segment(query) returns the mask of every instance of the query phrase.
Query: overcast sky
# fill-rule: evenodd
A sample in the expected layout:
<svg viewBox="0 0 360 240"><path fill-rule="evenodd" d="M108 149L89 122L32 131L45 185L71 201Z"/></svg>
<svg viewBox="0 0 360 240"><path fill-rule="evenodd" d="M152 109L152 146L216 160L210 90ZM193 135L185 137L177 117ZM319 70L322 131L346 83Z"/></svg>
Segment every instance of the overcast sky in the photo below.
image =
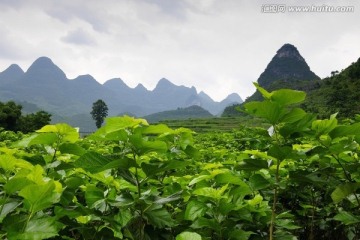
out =
<svg viewBox="0 0 360 240"><path fill-rule="evenodd" d="M349 1L263 0L73 0L0 0L0 71L5 70L11 63L16 63L25 71L40 56L50 57L65 73L69 79L85 74L89 74L102 83L112 78L120 77L129 87L135 87L139 82L152 91L159 79L166 78L177 85L195 86L199 92L204 91L218 102L234 91L244 99L254 92L252 82L256 81L276 52L283 44L290 43L296 46L313 71L322 78L330 75L330 71L343 69L360 57L360 1L356 0ZM349 13L319 12L290 12L287 7L294 6L354 6L354 12ZM285 12L277 13L263 13L264 4L286 4Z"/></svg>

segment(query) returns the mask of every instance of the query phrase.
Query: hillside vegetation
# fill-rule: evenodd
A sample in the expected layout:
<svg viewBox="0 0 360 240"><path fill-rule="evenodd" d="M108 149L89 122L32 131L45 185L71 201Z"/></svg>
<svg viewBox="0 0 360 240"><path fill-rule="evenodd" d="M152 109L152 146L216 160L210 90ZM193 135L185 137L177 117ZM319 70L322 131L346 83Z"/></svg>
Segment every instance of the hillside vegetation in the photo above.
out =
<svg viewBox="0 0 360 240"><path fill-rule="evenodd" d="M309 111L316 113L321 117L327 116L331 113L338 112L340 118L353 117L360 112L360 57L358 60L339 73L331 77L323 79L315 88L308 91L308 99L303 103L303 107Z"/></svg>

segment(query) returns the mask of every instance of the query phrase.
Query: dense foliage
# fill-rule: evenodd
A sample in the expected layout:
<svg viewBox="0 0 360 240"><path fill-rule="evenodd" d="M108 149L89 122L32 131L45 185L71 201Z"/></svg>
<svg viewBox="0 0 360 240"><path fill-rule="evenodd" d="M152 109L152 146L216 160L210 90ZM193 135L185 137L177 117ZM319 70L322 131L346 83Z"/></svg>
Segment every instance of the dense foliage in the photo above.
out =
<svg viewBox="0 0 360 240"><path fill-rule="evenodd" d="M38 111L38 112L25 115L22 115L22 106L12 101L8 101L10 102L4 103L0 102L0 127L6 130L15 131L20 131L24 133L32 132L40 128L45 125L49 124L51 120L51 115L44 111Z"/></svg>
<svg viewBox="0 0 360 240"><path fill-rule="evenodd" d="M339 112L339 117L343 118L350 117L354 117L354 115L359 113L360 109L360 86L358 83L360 80L360 57L357 62L353 63L347 68L338 74L334 71L332 76L321 81L319 86L308 93L309 96L302 106L309 111L316 112L322 117L326 116L330 112Z"/></svg>
<svg viewBox="0 0 360 240"><path fill-rule="evenodd" d="M85 139L80 139L77 130L65 124L47 125L36 132L25 136L9 132L0 136L0 237L6 239L173 239L179 240L219 239L360 239L360 217L360 163L358 158L360 137L360 119L356 118L340 124L335 114L324 120L320 120L296 106L304 100L305 92L284 89L271 92L257 86L265 101L251 102L244 106L246 112L266 121L272 126L269 130L243 127L231 133L211 133L194 135L192 131L183 128L171 129L165 125L149 125L145 120L126 117L107 118L105 125Z"/></svg>

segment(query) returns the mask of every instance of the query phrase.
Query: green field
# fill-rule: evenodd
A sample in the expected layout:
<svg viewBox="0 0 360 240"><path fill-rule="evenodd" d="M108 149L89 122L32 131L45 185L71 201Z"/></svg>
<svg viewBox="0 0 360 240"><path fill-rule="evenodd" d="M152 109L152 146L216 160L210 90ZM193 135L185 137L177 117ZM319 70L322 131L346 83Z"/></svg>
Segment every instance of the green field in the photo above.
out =
<svg viewBox="0 0 360 240"><path fill-rule="evenodd" d="M170 121L165 124L148 124L146 120L127 116L108 118L105 125L89 136L80 139L78 130L66 124L47 125L35 132L26 134L0 130L0 239L77 239L183 240L338 239L354 240L360 238L360 121L358 117L341 122L334 114L325 119L317 119L314 115L295 106L306 98L303 92L291 90L278 90L270 93L259 87L265 97L264 101L245 104L245 111L257 118L226 118L220 118L174 122ZM273 132L267 132L265 122L273 127ZM253 123L265 127L250 127ZM210 125L206 129L197 126Z"/></svg>
<svg viewBox="0 0 360 240"><path fill-rule="evenodd" d="M266 128L270 126L269 124L265 122L261 119L250 116L246 116L244 117L221 117L205 118L201 118L181 120L166 120L158 122L168 125L173 128L178 128L183 127L188 128L198 133L215 132L228 132L236 130L243 126L255 126L262 127Z"/></svg>

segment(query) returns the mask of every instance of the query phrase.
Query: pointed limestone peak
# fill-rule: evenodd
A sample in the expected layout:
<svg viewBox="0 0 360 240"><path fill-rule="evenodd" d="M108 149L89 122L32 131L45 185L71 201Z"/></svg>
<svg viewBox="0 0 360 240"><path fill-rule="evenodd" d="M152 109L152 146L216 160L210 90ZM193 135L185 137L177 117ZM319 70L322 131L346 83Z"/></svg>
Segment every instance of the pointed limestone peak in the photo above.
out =
<svg viewBox="0 0 360 240"><path fill-rule="evenodd" d="M100 85L100 83L98 83L94 77L88 74L84 74L86 75L80 75L73 80L75 82L82 84L87 84L87 85L91 84Z"/></svg>
<svg viewBox="0 0 360 240"><path fill-rule="evenodd" d="M9 80L14 80L20 78L24 73L24 71L16 64L11 64L7 69L0 73L0 78L11 81Z"/></svg>
<svg viewBox="0 0 360 240"><path fill-rule="evenodd" d="M285 44L277 51L275 55L267 66L264 72L260 76L258 80L259 85L263 87L267 87L271 85L276 81L280 81L288 83L292 83L300 81L306 81L320 79L317 75L311 71L304 58L300 54L296 47L290 44Z"/></svg>
<svg viewBox="0 0 360 240"><path fill-rule="evenodd" d="M204 97L210 98L210 96L203 91L200 91L199 94L199 96Z"/></svg>
<svg viewBox="0 0 360 240"><path fill-rule="evenodd" d="M55 80L62 80L66 79L66 75L65 74L59 67L54 64L50 58L46 57L41 57L34 61L34 62L29 68L25 74L31 77L31 78L35 78L39 80L44 80L48 81Z"/></svg>
<svg viewBox="0 0 360 240"><path fill-rule="evenodd" d="M305 60L300 54L296 47L294 45L287 43L286 43L278 50L275 56L275 57L280 58L294 58L300 61L306 62L305 61Z"/></svg>
<svg viewBox="0 0 360 240"><path fill-rule="evenodd" d="M129 86L127 85L126 84L121 78L115 78L111 79L105 82L103 85L108 88L115 90L122 89L129 89Z"/></svg>
<svg viewBox="0 0 360 240"><path fill-rule="evenodd" d="M223 101L223 102L227 101L225 102L234 103L242 103L243 101L241 97L236 93L231 93L233 94L229 94Z"/></svg>
<svg viewBox="0 0 360 240"><path fill-rule="evenodd" d="M145 91L149 91L144 87L144 84L143 86L140 82L134 89L137 91L143 91L141 92Z"/></svg>
<svg viewBox="0 0 360 240"><path fill-rule="evenodd" d="M167 79L165 78L161 78L158 82L155 88L162 88L166 87L175 86L174 84Z"/></svg>

